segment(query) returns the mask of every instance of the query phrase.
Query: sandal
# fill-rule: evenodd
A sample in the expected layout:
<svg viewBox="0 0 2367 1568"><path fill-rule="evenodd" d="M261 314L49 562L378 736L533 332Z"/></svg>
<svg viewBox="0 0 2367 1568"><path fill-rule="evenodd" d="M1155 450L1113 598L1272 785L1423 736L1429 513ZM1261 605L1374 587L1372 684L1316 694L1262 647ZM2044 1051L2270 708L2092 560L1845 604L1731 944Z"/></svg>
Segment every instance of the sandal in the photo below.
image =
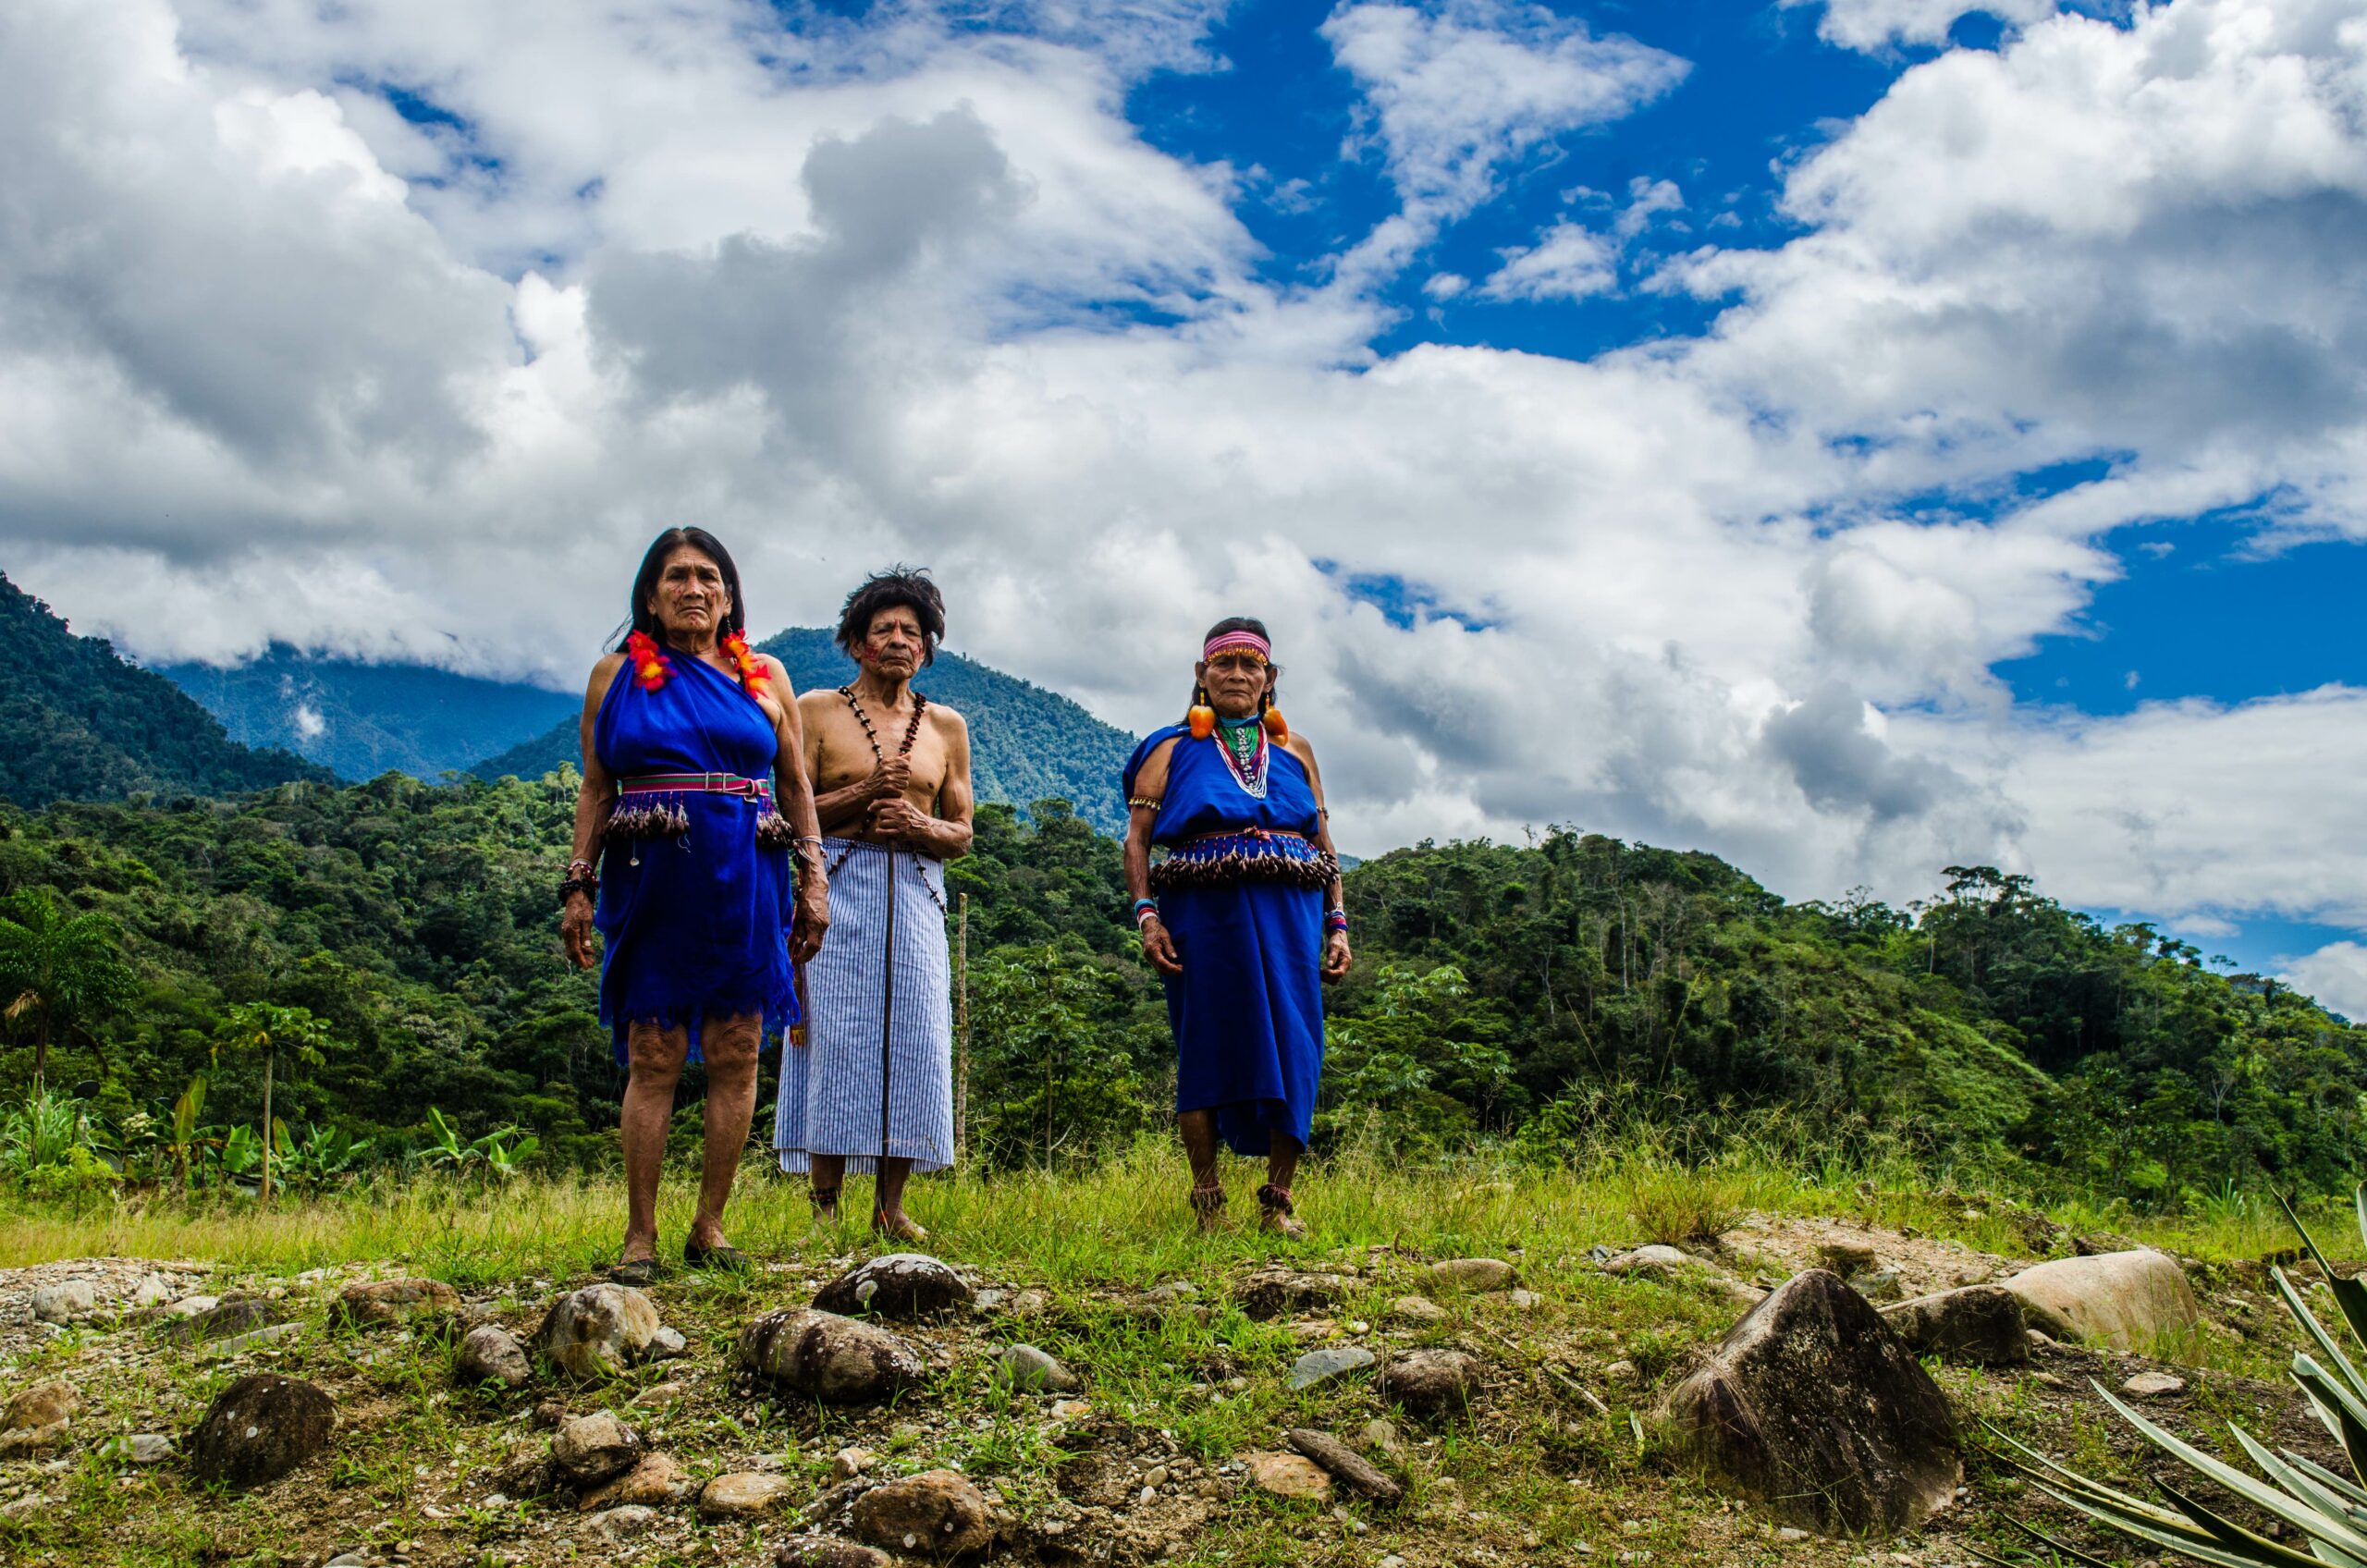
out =
<svg viewBox="0 0 2367 1568"><path fill-rule="evenodd" d="M752 1265L743 1253L727 1243L708 1246L686 1238L683 1256L686 1263L693 1267L728 1272L743 1273L751 1270Z"/></svg>
<svg viewBox="0 0 2367 1568"><path fill-rule="evenodd" d="M1306 1226L1296 1219L1289 1190L1268 1183L1259 1187L1257 1195L1260 1209L1260 1230L1281 1235L1288 1239L1303 1239L1307 1233Z"/></svg>
<svg viewBox="0 0 2367 1568"><path fill-rule="evenodd" d="M1196 1186L1189 1191L1189 1202L1197 1218L1198 1230L1204 1234L1216 1232L1223 1228L1226 1194L1221 1183L1206 1187Z"/></svg>
<svg viewBox="0 0 2367 1568"><path fill-rule="evenodd" d="M929 1233L926 1228L907 1217L891 1221L881 1211L874 1210L872 1224L875 1231L896 1240L910 1243L926 1242Z"/></svg>
<svg viewBox="0 0 2367 1568"><path fill-rule="evenodd" d="M609 1282L638 1289L645 1288L655 1282L660 1267L657 1259L654 1256L622 1261L607 1266L604 1272Z"/></svg>

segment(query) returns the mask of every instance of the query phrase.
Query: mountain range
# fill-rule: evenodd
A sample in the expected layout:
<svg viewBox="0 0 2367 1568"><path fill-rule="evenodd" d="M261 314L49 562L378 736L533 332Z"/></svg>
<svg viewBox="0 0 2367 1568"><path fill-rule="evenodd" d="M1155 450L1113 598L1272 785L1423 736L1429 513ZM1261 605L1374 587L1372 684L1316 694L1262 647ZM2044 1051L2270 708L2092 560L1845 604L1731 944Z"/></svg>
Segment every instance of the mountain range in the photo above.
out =
<svg viewBox="0 0 2367 1568"><path fill-rule="evenodd" d="M141 791L162 795L216 795L261 790L292 781L337 782L332 771L280 748L251 748L233 739L213 715L164 676L130 665L104 639L79 637L49 607L0 575L0 634L12 651L6 680L0 691L0 796L33 808L62 799L109 799Z"/></svg>

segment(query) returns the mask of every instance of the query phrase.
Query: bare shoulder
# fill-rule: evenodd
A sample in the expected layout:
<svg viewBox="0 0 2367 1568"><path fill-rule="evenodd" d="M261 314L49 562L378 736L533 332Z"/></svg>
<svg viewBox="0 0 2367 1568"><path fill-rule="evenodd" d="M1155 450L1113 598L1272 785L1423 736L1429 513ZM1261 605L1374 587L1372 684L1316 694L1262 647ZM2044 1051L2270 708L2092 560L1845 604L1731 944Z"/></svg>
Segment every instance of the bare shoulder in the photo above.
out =
<svg viewBox="0 0 2367 1568"><path fill-rule="evenodd" d="M1169 736L1151 747L1135 773L1132 794L1139 799L1161 799L1179 736Z"/></svg>
<svg viewBox="0 0 2367 1568"><path fill-rule="evenodd" d="M627 655L621 651L606 654L596 662L587 683L587 700L596 703L604 697L627 661Z"/></svg>
<svg viewBox="0 0 2367 1568"><path fill-rule="evenodd" d="M1289 733L1285 747L1312 774L1316 768L1316 761L1312 746L1304 734L1294 728Z"/></svg>
<svg viewBox="0 0 2367 1568"><path fill-rule="evenodd" d="M926 710L931 726L940 735L950 740L967 737L966 718L956 709L931 700Z"/></svg>
<svg viewBox="0 0 2367 1568"><path fill-rule="evenodd" d="M833 710L843 711L845 704L835 690L815 686L799 694L796 699L803 717L809 721L828 717Z"/></svg>
<svg viewBox="0 0 2367 1568"><path fill-rule="evenodd" d="M793 685L784 665L777 656L767 654L759 654L758 657L767 672L769 680L777 692L794 694Z"/></svg>

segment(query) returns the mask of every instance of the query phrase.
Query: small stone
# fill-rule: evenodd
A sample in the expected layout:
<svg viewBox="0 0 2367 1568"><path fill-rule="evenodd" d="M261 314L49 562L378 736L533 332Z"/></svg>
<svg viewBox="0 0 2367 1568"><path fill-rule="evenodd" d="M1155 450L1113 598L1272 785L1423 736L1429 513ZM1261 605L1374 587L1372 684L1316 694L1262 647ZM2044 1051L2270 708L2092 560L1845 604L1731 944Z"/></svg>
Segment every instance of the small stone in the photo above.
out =
<svg viewBox="0 0 2367 1568"><path fill-rule="evenodd" d="M1632 1275L1666 1277L1682 1271L1707 1268L1702 1261L1673 1246L1655 1243L1637 1248L1604 1260L1600 1266L1604 1272L1623 1276Z"/></svg>
<svg viewBox="0 0 2367 1568"><path fill-rule="evenodd" d="M657 1512L653 1506L629 1505L612 1509L597 1515L592 1521L593 1526L604 1539L612 1545L619 1544L646 1531L657 1519Z"/></svg>
<svg viewBox="0 0 2367 1568"><path fill-rule="evenodd" d="M1135 1299L1143 1305L1175 1305L1192 1300L1199 1294L1197 1287L1187 1281L1171 1281L1144 1291Z"/></svg>
<svg viewBox="0 0 2367 1568"><path fill-rule="evenodd" d="M1607 1379L1623 1383L1634 1383L1641 1380L1640 1368L1633 1361L1623 1358L1612 1362L1603 1368L1603 1375Z"/></svg>
<svg viewBox="0 0 2367 1568"><path fill-rule="evenodd" d="M1155 1490L1165 1486L1170 1478L1170 1472L1165 1465L1158 1465L1144 1473L1143 1480L1146 1487Z"/></svg>
<svg viewBox="0 0 2367 1568"><path fill-rule="evenodd" d="M653 1385L636 1393L629 1403L635 1407L648 1407L659 1405L682 1397L687 1393L688 1385L679 1380L668 1380Z"/></svg>
<svg viewBox="0 0 2367 1568"><path fill-rule="evenodd" d="M655 1304L641 1290L604 1281L576 1291L554 1303L537 1331L536 1340L544 1354L567 1374L588 1381L614 1377L645 1359L650 1343L662 1327Z"/></svg>
<svg viewBox="0 0 2367 1568"><path fill-rule="evenodd" d="M1064 1400L1054 1403L1049 1413L1054 1419L1065 1422L1080 1421L1091 1414L1091 1407L1088 1403L1077 1400Z"/></svg>
<svg viewBox="0 0 2367 1568"><path fill-rule="evenodd" d="M579 1487L596 1486L632 1468L645 1448L640 1436L609 1412L600 1412L565 1421L551 1442L550 1458L556 1468Z"/></svg>
<svg viewBox="0 0 2367 1568"><path fill-rule="evenodd" d="M1789 1544L1800 1542L1809 1538L1809 1532L1795 1526L1785 1525L1778 1528L1775 1533L1775 1537L1778 1541Z"/></svg>
<svg viewBox="0 0 2367 1568"><path fill-rule="evenodd" d="M534 1407L531 1418L533 1425L547 1429L555 1429L568 1418L567 1406L563 1401L554 1399L540 1402Z"/></svg>
<svg viewBox="0 0 2367 1568"><path fill-rule="evenodd" d="M792 1483L783 1476L742 1472L717 1476L708 1482L701 1493L698 1507L701 1517L712 1522L759 1518L779 1507L792 1488Z"/></svg>
<svg viewBox="0 0 2367 1568"><path fill-rule="evenodd" d="M586 1494L579 1503L580 1511L589 1513L627 1505L660 1505L671 1501L682 1480L679 1466L670 1454L646 1453L630 1470Z"/></svg>
<svg viewBox="0 0 2367 1568"><path fill-rule="evenodd" d="M150 1465L163 1463L172 1456L173 1445L169 1437L160 1434L143 1433L130 1436L127 1440L127 1455L132 1464Z"/></svg>
<svg viewBox="0 0 2367 1568"><path fill-rule="evenodd" d="M37 1288L32 1293L31 1305L35 1318L51 1323L67 1323L91 1315L96 1309L96 1290L92 1280L77 1279Z"/></svg>
<svg viewBox="0 0 2367 1568"><path fill-rule="evenodd" d="M1074 1392L1082 1387L1082 1380L1056 1358L1035 1345L1016 1342L1006 1349L995 1363L995 1379L1013 1389L1029 1392Z"/></svg>
<svg viewBox="0 0 2367 1568"><path fill-rule="evenodd" d="M173 1319L184 1319L199 1316L219 1305L219 1297L204 1294L194 1294L176 1300L163 1309L162 1317Z"/></svg>
<svg viewBox="0 0 2367 1568"><path fill-rule="evenodd" d="M2187 1388L2185 1379L2164 1372L2149 1370L2133 1375L2120 1385L2121 1392L2139 1398L2155 1398L2172 1396L2185 1392Z"/></svg>
<svg viewBox="0 0 2367 1568"><path fill-rule="evenodd" d="M1446 1309L1426 1297L1419 1295L1408 1295L1397 1299L1389 1308L1389 1315L1392 1319L1422 1325L1432 1325L1445 1321L1450 1317Z"/></svg>
<svg viewBox="0 0 2367 1568"><path fill-rule="evenodd" d="M1365 1452L1380 1454L1392 1464L1402 1464L1407 1456L1407 1449L1401 1432L1393 1423L1384 1419L1376 1419L1367 1423L1359 1433L1358 1443Z"/></svg>
<svg viewBox="0 0 2367 1568"><path fill-rule="evenodd" d="M1406 1560L1400 1556L1392 1554L1381 1559L1375 1568L1409 1568Z"/></svg>
<svg viewBox="0 0 2367 1568"><path fill-rule="evenodd" d="M1377 1359L1371 1352L1361 1347L1348 1346L1314 1351L1294 1361L1286 1385L1294 1391L1342 1375L1371 1366Z"/></svg>
<svg viewBox="0 0 2367 1568"><path fill-rule="evenodd" d="M1268 1268L1248 1275L1235 1286L1234 1296L1245 1316L1264 1321L1282 1316L1319 1311L1334 1305L1360 1285L1356 1280L1338 1274Z"/></svg>
<svg viewBox="0 0 2367 1568"><path fill-rule="evenodd" d="M835 1480L841 1482L851 1480L864 1474L873 1462L874 1456L870 1451L856 1446L839 1450L832 1460L832 1474Z"/></svg>
<svg viewBox="0 0 2367 1568"><path fill-rule="evenodd" d="M1382 1369L1375 1382L1381 1398L1428 1418L1449 1418L1463 1414L1480 1388L1478 1363L1465 1353L1452 1350L1417 1350L1402 1355Z"/></svg>
<svg viewBox="0 0 2367 1568"><path fill-rule="evenodd" d="M941 1558L985 1550L992 1542L994 1531L987 1502L975 1487L957 1471L938 1469L888 1482L866 1492L853 1504L853 1526L867 1541Z"/></svg>
<svg viewBox="0 0 2367 1568"><path fill-rule="evenodd" d="M303 1330L303 1324L291 1321L269 1324L215 1342L203 1353L212 1359L226 1359L266 1348L300 1334Z"/></svg>
<svg viewBox="0 0 2367 1568"><path fill-rule="evenodd" d="M83 1399L78 1390L66 1382L53 1380L26 1389L12 1398L0 1416L0 1432L27 1431L48 1427L67 1421L83 1408Z"/></svg>
<svg viewBox="0 0 2367 1568"><path fill-rule="evenodd" d="M1385 1505L1392 1505L1402 1501L1403 1491L1398 1482L1328 1434L1306 1428L1293 1428L1285 1434L1292 1447L1318 1464L1349 1491Z"/></svg>
<svg viewBox="0 0 2367 1568"><path fill-rule="evenodd" d="M1873 1247L1860 1243L1842 1242L1825 1243L1819 1248L1820 1265L1847 1280L1861 1273L1870 1272L1878 1267L1878 1256Z"/></svg>
<svg viewBox="0 0 2367 1568"><path fill-rule="evenodd" d="M644 1354L645 1362L681 1358L688 1354L688 1345L685 1336L671 1327L660 1327L652 1336Z"/></svg>
<svg viewBox="0 0 2367 1568"><path fill-rule="evenodd" d="M1506 1299L1509 1305L1516 1310L1526 1312L1533 1311L1539 1305L1541 1299L1536 1292L1524 1289L1514 1289L1508 1292Z"/></svg>
<svg viewBox="0 0 2367 1568"><path fill-rule="evenodd" d="M1315 1463L1298 1454L1260 1452L1245 1455L1251 1484L1271 1495L1288 1500L1329 1502L1333 1487L1329 1474Z"/></svg>
<svg viewBox="0 0 2367 1568"><path fill-rule="evenodd" d="M171 1300L175 1288L162 1275L151 1272L136 1282L128 1299L129 1307L137 1311L157 1306Z"/></svg>
<svg viewBox="0 0 2367 1568"><path fill-rule="evenodd" d="M213 1342L243 1335L281 1321L281 1316L265 1297L241 1293L218 1300L198 1296L175 1305L168 1314L173 1318L163 1330L166 1342L181 1346ZM193 1313L181 1310L197 1303L205 1304Z"/></svg>
<svg viewBox="0 0 2367 1568"><path fill-rule="evenodd" d="M365 1549L357 1549L337 1554L324 1564L324 1568L371 1568L376 1559Z"/></svg>
<svg viewBox="0 0 2367 1568"><path fill-rule="evenodd" d="M532 1368L524 1345L508 1329L490 1323L472 1329L463 1338L455 1364L455 1379L465 1384L495 1383L510 1390L523 1388L532 1379Z"/></svg>
<svg viewBox="0 0 2367 1568"><path fill-rule="evenodd" d="M329 1395L308 1382L264 1372L237 1379L215 1401L192 1436L190 1473L201 1483L219 1482L240 1490L278 1479L326 1447L335 1428L336 1408Z"/></svg>
<svg viewBox="0 0 2367 1568"><path fill-rule="evenodd" d="M875 1548L827 1535L803 1535L791 1537L780 1544L774 1558L776 1568L889 1568L891 1558Z"/></svg>
<svg viewBox="0 0 2367 1568"><path fill-rule="evenodd" d="M1009 1309L1012 1315L1024 1317L1040 1316L1049 1311L1051 1304L1049 1295L1041 1290L1023 1289L1011 1298Z"/></svg>
<svg viewBox="0 0 2367 1568"><path fill-rule="evenodd" d="M1451 1288L1475 1292L1497 1292L1510 1289L1517 1281L1517 1271L1512 1264L1499 1259L1476 1257L1449 1260L1433 1264L1427 1272L1431 1280Z"/></svg>

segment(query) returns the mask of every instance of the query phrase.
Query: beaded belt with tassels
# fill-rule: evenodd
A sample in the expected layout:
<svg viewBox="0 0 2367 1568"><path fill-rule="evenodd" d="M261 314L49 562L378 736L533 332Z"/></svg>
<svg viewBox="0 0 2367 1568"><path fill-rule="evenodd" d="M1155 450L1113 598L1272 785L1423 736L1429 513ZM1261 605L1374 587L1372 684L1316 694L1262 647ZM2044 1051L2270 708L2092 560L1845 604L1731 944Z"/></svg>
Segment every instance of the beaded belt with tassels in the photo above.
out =
<svg viewBox="0 0 2367 1568"><path fill-rule="evenodd" d="M1317 890L1325 888L1339 875L1337 858L1303 835L1287 831L1255 827L1200 835L1173 849L1167 858L1149 869L1149 885L1152 892L1260 881Z"/></svg>
<svg viewBox="0 0 2367 1568"><path fill-rule="evenodd" d="M746 800L760 807L754 839L761 849L787 849L794 840L791 826L773 809L771 786L767 781L723 772L643 775L625 778L619 782L619 805L612 811L604 832L608 839L620 840L682 839L690 833L690 818L680 800L625 805L625 798L638 796L673 796L687 793L718 793Z"/></svg>

